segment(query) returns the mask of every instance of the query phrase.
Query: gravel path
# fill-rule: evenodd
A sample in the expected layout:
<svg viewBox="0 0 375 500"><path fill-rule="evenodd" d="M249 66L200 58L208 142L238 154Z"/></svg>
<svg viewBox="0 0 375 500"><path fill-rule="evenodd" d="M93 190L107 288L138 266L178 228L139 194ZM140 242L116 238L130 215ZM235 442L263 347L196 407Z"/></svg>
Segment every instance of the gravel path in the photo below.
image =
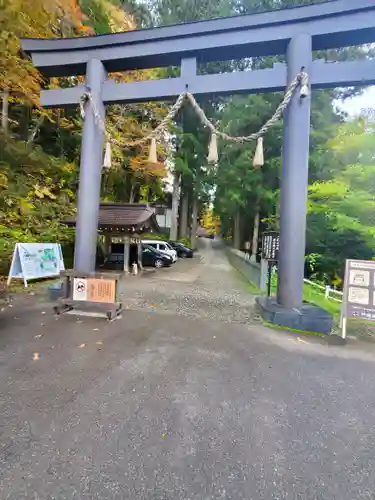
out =
<svg viewBox="0 0 375 500"><path fill-rule="evenodd" d="M192 259L178 261L172 268L164 269L141 278L133 277L124 281L122 287L122 298L125 308L156 311L160 313L179 314L193 318L208 319L229 322L250 323L256 321L257 317L254 313L254 297L246 290L246 285L240 278L236 271L232 268L219 244L202 238L199 253Z"/></svg>

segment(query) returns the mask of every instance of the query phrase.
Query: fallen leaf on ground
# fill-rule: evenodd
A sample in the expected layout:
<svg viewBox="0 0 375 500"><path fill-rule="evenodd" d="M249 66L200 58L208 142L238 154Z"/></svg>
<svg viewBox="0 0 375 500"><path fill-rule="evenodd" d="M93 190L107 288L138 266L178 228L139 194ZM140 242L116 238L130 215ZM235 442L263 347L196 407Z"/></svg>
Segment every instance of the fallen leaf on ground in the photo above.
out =
<svg viewBox="0 0 375 500"><path fill-rule="evenodd" d="M308 342L298 337L297 336L297 341L303 343L308 344Z"/></svg>
<svg viewBox="0 0 375 500"><path fill-rule="evenodd" d="M162 433L162 438L165 438L166 436L165 432L163 435Z"/></svg>
<svg viewBox="0 0 375 500"><path fill-rule="evenodd" d="M40 359L39 354L38 352L34 352L33 355L33 360L38 360Z"/></svg>
<svg viewBox="0 0 375 500"><path fill-rule="evenodd" d="M83 343L78 346L80 348L82 348L87 347L87 343Z"/></svg>
<svg viewBox="0 0 375 500"><path fill-rule="evenodd" d="M42 337L44 335L42 334L38 334L40 335L35 335L34 339L35 338L38 339Z"/></svg>

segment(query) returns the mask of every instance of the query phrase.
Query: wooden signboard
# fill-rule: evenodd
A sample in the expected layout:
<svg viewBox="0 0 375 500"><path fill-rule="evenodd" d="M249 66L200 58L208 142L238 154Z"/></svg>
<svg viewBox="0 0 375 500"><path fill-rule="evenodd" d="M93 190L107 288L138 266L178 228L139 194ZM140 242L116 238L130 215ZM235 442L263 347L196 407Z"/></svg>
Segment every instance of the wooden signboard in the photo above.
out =
<svg viewBox="0 0 375 500"><path fill-rule="evenodd" d="M64 296L59 298L59 304L53 308L57 314L68 313L75 309L77 314L85 314L89 313L102 315L111 321L120 315L122 311L122 304L118 299L118 290L121 274L119 273L103 273L99 272L93 273L78 273L72 269L61 273L61 277L65 278L64 291Z"/></svg>
<svg viewBox="0 0 375 500"><path fill-rule="evenodd" d="M265 260L276 262L278 261L279 245L280 236L278 232L274 231L269 231L262 234L262 258Z"/></svg>
<svg viewBox="0 0 375 500"><path fill-rule="evenodd" d="M88 291L87 300L92 302L105 303L114 303L116 300L116 281L108 279L95 279L91 278L87 280L88 282Z"/></svg>

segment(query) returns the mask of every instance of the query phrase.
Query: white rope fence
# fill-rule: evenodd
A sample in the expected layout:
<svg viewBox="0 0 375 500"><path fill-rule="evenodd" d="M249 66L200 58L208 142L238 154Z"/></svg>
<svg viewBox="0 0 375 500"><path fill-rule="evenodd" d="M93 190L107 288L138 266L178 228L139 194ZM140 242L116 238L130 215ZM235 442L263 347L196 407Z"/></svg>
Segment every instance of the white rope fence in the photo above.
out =
<svg viewBox="0 0 375 500"><path fill-rule="evenodd" d="M110 144L123 149L130 149L151 142L149 158L149 162L153 163L157 163L156 141L167 129L171 124L173 120L186 102L190 104L200 120L201 124L209 129L211 133L211 138L207 160L209 164L214 164L218 162L217 142L217 137L230 142L241 144L257 140L257 146L253 162L254 167L262 166L264 164L263 145L263 137L279 120L289 105L297 88L300 88L300 97L305 99L309 94L309 78L307 73L302 69L291 82L287 88L283 98L272 117L261 127L259 131L248 136L232 136L217 129L213 123L208 119L203 109L200 107L195 98L190 92L186 91L182 93L156 128L152 130L149 134L139 139L131 141L125 140L121 141L111 136L106 129L105 122L100 116L90 92L86 92L82 95L80 103L81 116L84 118L86 114L86 108L89 104L94 116L95 122L103 133L107 144L104 162L104 167L110 167L111 159L111 151Z"/></svg>

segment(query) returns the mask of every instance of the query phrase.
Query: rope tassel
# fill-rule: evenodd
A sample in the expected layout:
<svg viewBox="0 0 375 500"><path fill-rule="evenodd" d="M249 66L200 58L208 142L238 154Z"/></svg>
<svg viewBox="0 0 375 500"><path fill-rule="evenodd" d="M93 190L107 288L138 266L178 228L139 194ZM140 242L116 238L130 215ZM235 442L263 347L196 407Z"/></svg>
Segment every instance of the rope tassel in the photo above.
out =
<svg viewBox="0 0 375 500"><path fill-rule="evenodd" d="M301 85L300 92L300 96L301 98L305 98L309 96L310 91L309 86L309 81L307 73L306 74L303 70L300 75L300 87Z"/></svg>
<svg viewBox="0 0 375 500"><path fill-rule="evenodd" d="M209 164L217 164L218 162L218 156L217 141L217 137L216 133L212 133L211 138L209 145L208 155L207 160Z"/></svg>
<svg viewBox="0 0 375 500"><path fill-rule="evenodd" d="M157 150L156 139L152 137L151 141L149 153L148 162L154 164L158 163L157 154Z"/></svg>
<svg viewBox="0 0 375 500"><path fill-rule="evenodd" d="M111 168L111 146L110 142L107 142L106 145L105 153L104 157L103 166L105 168Z"/></svg>
<svg viewBox="0 0 375 500"><path fill-rule="evenodd" d="M260 167L264 165L264 156L263 141L263 137L258 137L257 142L255 153L253 160L253 167Z"/></svg>

